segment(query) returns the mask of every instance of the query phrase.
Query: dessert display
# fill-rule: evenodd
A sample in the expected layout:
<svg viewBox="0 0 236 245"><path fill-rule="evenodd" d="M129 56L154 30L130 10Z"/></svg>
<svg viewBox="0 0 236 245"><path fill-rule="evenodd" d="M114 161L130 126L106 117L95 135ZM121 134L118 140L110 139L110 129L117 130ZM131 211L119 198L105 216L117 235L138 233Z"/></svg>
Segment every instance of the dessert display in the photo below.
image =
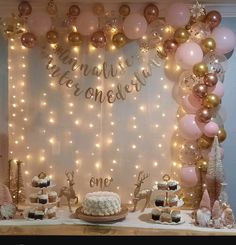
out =
<svg viewBox="0 0 236 245"><path fill-rule="evenodd" d="M163 181L157 183L155 187L153 188L157 190L157 194L154 201L156 208L152 209L151 214L151 219L156 222L160 224L179 224L184 222L181 219L181 214L179 210L177 210L178 208L179 207L183 205L183 201L177 197L179 196L175 194L180 188L178 182L174 180L170 180L170 176L166 174L166 175L163 176Z"/></svg>
<svg viewBox="0 0 236 245"><path fill-rule="evenodd" d="M82 212L87 215L98 216L106 216L118 214L121 210L121 201L119 196L117 193L105 191L104 192L100 191L97 192L87 193L82 204Z"/></svg>
<svg viewBox="0 0 236 245"><path fill-rule="evenodd" d="M52 183L49 176L42 172L38 175L33 177L32 180L31 184L33 188L38 188L36 189L40 190L35 193L30 194L29 199L31 207L27 211L26 215L24 216L28 219L39 219L41 220L47 217L48 218L52 218L56 217L56 205L58 201L58 197L57 192L53 191L49 191L49 189L53 187Z"/></svg>

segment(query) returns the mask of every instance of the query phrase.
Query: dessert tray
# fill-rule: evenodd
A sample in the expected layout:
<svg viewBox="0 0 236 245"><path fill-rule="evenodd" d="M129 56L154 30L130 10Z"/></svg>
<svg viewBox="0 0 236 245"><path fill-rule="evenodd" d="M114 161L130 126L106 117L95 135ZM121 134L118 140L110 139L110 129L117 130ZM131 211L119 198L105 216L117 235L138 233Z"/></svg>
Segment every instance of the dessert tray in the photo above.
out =
<svg viewBox="0 0 236 245"><path fill-rule="evenodd" d="M183 220L178 221L180 222L170 222L172 223L166 222L162 222L158 220L155 220L151 219L154 223L158 224L171 225L177 225L185 223L185 221Z"/></svg>
<svg viewBox="0 0 236 245"><path fill-rule="evenodd" d="M57 204L60 200L58 197L57 200L54 202L49 203L49 202L44 204L40 203L35 203L29 202L29 205L34 206L42 206L46 208L46 207L49 208L57 205Z"/></svg>
<svg viewBox="0 0 236 245"><path fill-rule="evenodd" d="M113 222L121 220L125 218L128 213L128 208L125 206L121 206L121 210L118 214L107 216L97 216L87 215L82 212L82 206L78 208L77 208L75 212L75 217L88 222L99 223Z"/></svg>

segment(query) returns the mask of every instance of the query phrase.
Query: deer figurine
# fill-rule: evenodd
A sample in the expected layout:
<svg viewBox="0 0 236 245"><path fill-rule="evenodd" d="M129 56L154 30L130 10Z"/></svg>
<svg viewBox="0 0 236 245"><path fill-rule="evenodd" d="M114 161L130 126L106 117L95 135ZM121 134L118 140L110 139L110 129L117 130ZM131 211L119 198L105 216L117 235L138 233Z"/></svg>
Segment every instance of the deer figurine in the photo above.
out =
<svg viewBox="0 0 236 245"><path fill-rule="evenodd" d="M74 171L70 172L67 172L66 170L65 175L66 175L69 186L70 187L64 186L62 187L59 194L59 197L65 196L67 200L68 205L70 212L72 212L70 200L72 199L76 199L75 205L76 204L78 203L78 197L77 197L73 188L74 184L75 184L74 181Z"/></svg>
<svg viewBox="0 0 236 245"><path fill-rule="evenodd" d="M146 176L142 170L141 172L139 172L137 183L136 184L135 183L136 187L134 191L134 195L133 202L134 206L132 212L136 211L137 204L139 200L146 199L145 204L142 209L141 212L143 212L148 205L149 204L152 192L152 189L146 189L140 190L141 186L144 182L144 180L150 176L150 174L146 174Z"/></svg>

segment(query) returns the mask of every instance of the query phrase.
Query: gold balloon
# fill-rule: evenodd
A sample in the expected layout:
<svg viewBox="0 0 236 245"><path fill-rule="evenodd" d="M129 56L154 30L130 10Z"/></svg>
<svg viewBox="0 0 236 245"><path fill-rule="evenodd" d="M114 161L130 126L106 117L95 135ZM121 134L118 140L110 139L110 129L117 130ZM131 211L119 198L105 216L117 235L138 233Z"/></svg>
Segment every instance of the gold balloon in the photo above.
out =
<svg viewBox="0 0 236 245"><path fill-rule="evenodd" d="M227 135L227 134L224 128L220 128L217 135L218 137L219 142L222 142L226 139Z"/></svg>
<svg viewBox="0 0 236 245"><path fill-rule="evenodd" d="M208 164L209 163L205 160L203 159L201 159L197 161L196 166L203 172L207 172Z"/></svg>
<svg viewBox="0 0 236 245"><path fill-rule="evenodd" d="M203 40L202 39L201 46L201 47L204 53L212 52L214 51L216 47L216 43L214 39L212 38L207 38Z"/></svg>
<svg viewBox="0 0 236 245"><path fill-rule="evenodd" d="M124 46L127 42L128 39L127 38L124 34L120 32L120 33L115 34L112 39L112 43L118 48L120 48Z"/></svg>
<svg viewBox="0 0 236 245"><path fill-rule="evenodd" d="M46 35L47 42L50 44L56 44L58 41L58 33L56 31L52 30L51 30L47 32Z"/></svg>
<svg viewBox="0 0 236 245"><path fill-rule="evenodd" d="M81 36L78 32L71 32L68 36L68 40L71 45L74 46L78 46L80 45L82 41Z"/></svg>
<svg viewBox="0 0 236 245"><path fill-rule="evenodd" d="M124 17L128 16L130 13L130 7L128 5L124 4L125 5L121 5L119 9L119 14Z"/></svg>
<svg viewBox="0 0 236 245"><path fill-rule="evenodd" d="M197 141L198 147L201 149L208 149L210 146L211 148L211 146L213 142L213 138L210 138L204 135L200 137Z"/></svg>
<svg viewBox="0 0 236 245"><path fill-rule="evenodd" d="M219 97L217 95L213 94L208 94L203 100L203 106L209 108L215 108L219 105L221 101Z"/></svg>
<svg viewBox="0 0 236 245"><path fill-rule="evenodd" d="M193 72L196 76L201 77L206 76L204 75L208 73L208 68L207 64L206 64L202 62L198 63L193 66Z"/></svg>
<svg viewBox="0 0 236 245"><path fill-rule="evenodd" d="M188 31L184 28L179 28L175 31L174 36L174 40L179 43L183 43L187 41L190 35Z"/></svg>

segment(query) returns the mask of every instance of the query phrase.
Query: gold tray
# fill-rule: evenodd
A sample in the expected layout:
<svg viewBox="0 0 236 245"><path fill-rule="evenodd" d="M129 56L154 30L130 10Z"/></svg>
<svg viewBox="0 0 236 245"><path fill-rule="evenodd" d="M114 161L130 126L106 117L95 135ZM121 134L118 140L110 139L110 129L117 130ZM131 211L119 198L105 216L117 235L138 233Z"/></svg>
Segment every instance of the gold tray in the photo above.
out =
<svg viewBox="0 0 236 245"><path fill-rule="evenodd" d="M128 213L128 208L122 205L121 210L118 214L106 216L97 216L87 215L85 214L81 211L82 207L77 208L75 212L75 217L88 222L99 223L112 222L121 220L125 218Z"/></svg>

